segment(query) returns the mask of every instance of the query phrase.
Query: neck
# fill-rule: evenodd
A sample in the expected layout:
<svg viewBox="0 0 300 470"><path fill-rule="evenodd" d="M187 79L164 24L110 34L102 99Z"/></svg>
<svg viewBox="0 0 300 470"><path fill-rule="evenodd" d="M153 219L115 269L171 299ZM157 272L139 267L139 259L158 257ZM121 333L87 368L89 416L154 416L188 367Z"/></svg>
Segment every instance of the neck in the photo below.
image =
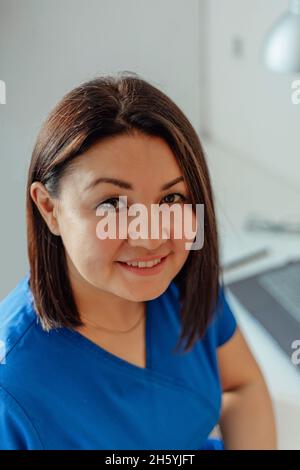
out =
<svg viewBox="0 0 300 470"><path fill-rule="evenodd" d="M131 328L145 312L145 302L142 301L138 302L128 300L113 294L96 288L81 277L75 273L71 273L70 278L71 286L76 305L80 316L84 323L97 325L106 329L120 331Z"/></svg>

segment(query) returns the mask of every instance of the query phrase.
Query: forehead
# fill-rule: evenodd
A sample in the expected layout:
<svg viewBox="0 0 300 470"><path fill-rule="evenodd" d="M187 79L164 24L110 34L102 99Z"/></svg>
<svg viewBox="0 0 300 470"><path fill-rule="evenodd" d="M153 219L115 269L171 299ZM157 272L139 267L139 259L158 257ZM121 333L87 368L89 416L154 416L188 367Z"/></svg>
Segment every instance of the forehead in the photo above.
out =
<svg viewBox="0 0 300 470"><path fill-rule="evenodd" d="M182 172L174 154L166 142L161 137L148 136L140 133L136 133L132 135L123 135L107 138L94 144L85 152L74 160L72 167L72 175L76 181L79 177L82 187L86 185L97 176L118 177L131 181L138 179L145 179L154 182L168 181L182 174Z"/></svg>

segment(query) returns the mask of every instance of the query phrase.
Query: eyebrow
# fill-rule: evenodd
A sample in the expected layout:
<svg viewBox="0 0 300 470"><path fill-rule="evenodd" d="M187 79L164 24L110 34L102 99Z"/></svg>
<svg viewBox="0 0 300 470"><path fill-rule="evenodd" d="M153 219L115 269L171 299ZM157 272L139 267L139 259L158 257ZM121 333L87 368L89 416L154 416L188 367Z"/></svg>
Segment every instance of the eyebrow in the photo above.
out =
<svg viewBox="0 0 300 470"><path fill-rule="evenodd" d="M89 189L91 189L100 183L107 183L115 185L123 189L133 190L134 189L131 183L119 179L107 177L102 177L96 179L89 184L84 190L85 191ZM169 182L164 184L161 189L162 191L168 189L178 183L185 180L184 179L182 175Z"/></svg>

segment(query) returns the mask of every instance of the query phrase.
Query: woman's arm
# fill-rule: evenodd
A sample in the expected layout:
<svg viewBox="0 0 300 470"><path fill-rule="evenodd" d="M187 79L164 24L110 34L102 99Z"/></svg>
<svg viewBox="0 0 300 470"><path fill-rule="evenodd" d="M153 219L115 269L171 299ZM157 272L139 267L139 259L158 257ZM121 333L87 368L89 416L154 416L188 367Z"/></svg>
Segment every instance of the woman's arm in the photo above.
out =
<svg viewBox="0 0 300 470"><path fill-rule="evenodd" d="M277 449L277 441L275 419L271 399L265 382L262 374L238 326L236 331L230 340L218 348L218 356L223 394L221 418L219 424L224 442L225 449Z"/></svg>

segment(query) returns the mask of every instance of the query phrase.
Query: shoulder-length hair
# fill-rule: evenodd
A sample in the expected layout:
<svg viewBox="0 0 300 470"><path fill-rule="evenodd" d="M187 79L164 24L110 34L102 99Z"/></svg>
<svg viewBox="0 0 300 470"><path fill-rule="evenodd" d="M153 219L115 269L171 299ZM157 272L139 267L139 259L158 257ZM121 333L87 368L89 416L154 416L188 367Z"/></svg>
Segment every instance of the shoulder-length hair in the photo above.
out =
<svg viewBox="0 0 300 470"><path fill-rule="evenodd" d="M201 250L191 250L184 265L173 280L179 289L180 296L179 300L182 325L179 341L187 340L184 351L189 350L198 338L203 338L218 301L220 270L216 219L210 178L202 147L196 132L186 116L172 100L157 88L134 73L124 72L113 75L101 76L83 83L66 94L50 113L41 128L34 147L28 174L26 204L28 254L30 267L30 288L33 294L34 306L43 327L47 332L53 328L66 327L71 328L82 324L74 299L68 275L64 247L60 236L52 234L31 197L30 188L34 180L44 184L52 197L58 197L60 180L73 159L88 149L95 142L110 136L116 136L137 130L147 135L162 137L169 146L177 160L189 189L194 210L197 204L204 204L204 244Z"/></svg>

